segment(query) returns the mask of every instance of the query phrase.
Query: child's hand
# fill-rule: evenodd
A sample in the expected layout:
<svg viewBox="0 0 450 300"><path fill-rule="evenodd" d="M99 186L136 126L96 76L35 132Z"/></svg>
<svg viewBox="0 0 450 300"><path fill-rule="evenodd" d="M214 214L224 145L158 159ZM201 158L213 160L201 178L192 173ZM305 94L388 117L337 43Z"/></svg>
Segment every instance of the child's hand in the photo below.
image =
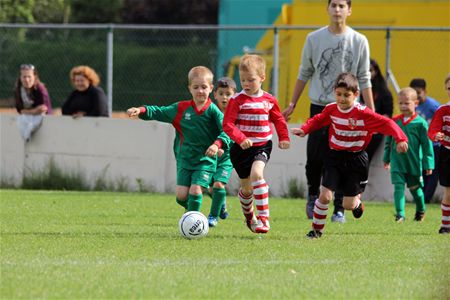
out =
<svg viewBox="0 0 450 300"><path fill-rule="evenodd" d="M384 168L385 170L389 170L390 168L390 163L384 163Z"/></svg>
<svg viewBox="0 0 450 300"><path fill-rule="evenodd" d="M216 155L219 149L217 145L215 144L211 144L213 145L209 146L205 153L206 156L213 157Z"/></svg>
<svg viewBox="0 0 450 300"><path fill-rule="evenodd" d="M439 132L435 135L435 141L441 141L443 140L445 135L443 134L445 133Z"/></svg>
<svg viewBox="0 0 450 300"><path fill-rule="evenodd" d="M221 157L224 153L224 150L223 149L219 149L217 155L219 156L217 157Z"/></svg>
<svg viewBox="0 0 450 300"><path fill-rule="evenodd" d="M282 149L289 149L290 147L290 142L288 141L280 141L278 145L279 148Z"/></svg>
<svg viewBox="0 0 450 300"><path fill-rule="evenodd" d="M432 169L428 169L426 170L425 171L425 175L429 175L428 176L432 174L433 172L433 170Z"/></svg>
<svg viewBox="0 0 450 300"><path fill-rule="evenodd" d="M292 128L291 131L293 134L298 136L303 137L306 135L302 129L300 128Z"/></svg>
<svg viewBox="0 0 450 300"><path fill-rule="evenodd" d="M127 113L130 118L137 117L139 115L140 111L140 109L135 107L132 107L127 110Z"/></svg>
<svg viewBox="0 0 450 300"><path fill-rule="evenodd" d="M240 145L240 147L244 150L248 149L248 148L252 147L253 144L251 140L249 139L245 139Z"/></svg>
<svg viewBox="0 0 450 300"><path fill-rule="evenodd" d="M408 143L404 141L400 142L399 142L396 147L396 151L399 153L406 153L408 149Z"/></svg>

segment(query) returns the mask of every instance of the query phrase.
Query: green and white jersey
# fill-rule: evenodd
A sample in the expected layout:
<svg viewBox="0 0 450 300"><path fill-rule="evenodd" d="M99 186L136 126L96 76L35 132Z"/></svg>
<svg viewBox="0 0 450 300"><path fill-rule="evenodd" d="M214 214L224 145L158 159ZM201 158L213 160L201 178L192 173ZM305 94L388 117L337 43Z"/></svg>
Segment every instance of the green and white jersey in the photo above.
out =
<svg viewBox="0 0 450 300"><path fill-rule="evenodd" d="M416 113L410 118L405 121L403 115L396 116L393 119L397 125L401 128L408 138L408 151L405 153L398 153L396 150L396 146L395 142L391 136L386 137L384 156L383 161L386 163L390 163L391 172L398 172L418 176L422 176L422 170L434 169L434 156L432 144L427 135L428 125L426 121Z"/></svg>
<svg viewBox="0 0 450 300"><path fill-rule="evenodd" d="M138 115L141 120L155 120L172 124L176 131L176 136L174 142L174 153L176 157L177 164L177 168L183 168L189 170L202 170L214 172L216 168L217 161L217 157L212 158L205 155L206 150L217 140L220 139L222 143L222 148L228 149L231 141L229 137L223 132L222 128L223 114L219 109L209 98L202 110L198 111L193 100L181 101L168 106L144 106L146 111Z"/></svg>

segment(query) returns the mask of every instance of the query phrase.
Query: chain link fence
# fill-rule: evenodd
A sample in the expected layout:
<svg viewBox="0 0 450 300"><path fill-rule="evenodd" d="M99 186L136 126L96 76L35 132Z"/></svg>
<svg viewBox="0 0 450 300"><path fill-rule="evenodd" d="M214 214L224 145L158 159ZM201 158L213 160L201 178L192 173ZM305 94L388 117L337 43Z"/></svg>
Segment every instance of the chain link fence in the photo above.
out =
<svg viewBox="0 0 450 300"><path fill-rule="evenodd" d="M162 105L190 98L187 88L187 72L195 65L206 65L218 76L230 75L237 61L232 56L242 54L245 49L254 49L257 45L249 45L245 37L246 33L255 31L263 37L268 32L274 32L273 44L261 50L271 61L271 75L268 90L278 96L281 106L288 102L298 67L300 54L305 35L317 27L305 27L243 26L239 27L213 26L150 26L112 25L42 25L0 24L0 107L14 107L13 92L21 63L30 63L36 65L41 81L46 84L54 107L60 107L72 90L69 75L71 68L77 65L89 65L97 71L101 78L101 85L112 103L112 110L119 111L145 103ZM443 88L443 79L450 70L450 28L396 28L380 27L374 28L353 27L368 37L371 48L371 56L394 75L400 86L406 86L413 77L425 77L429 83L429 94L443 102L447 100ZM238 53L224 53L224 43L233 43L236 48L243 50Z"/></svg>

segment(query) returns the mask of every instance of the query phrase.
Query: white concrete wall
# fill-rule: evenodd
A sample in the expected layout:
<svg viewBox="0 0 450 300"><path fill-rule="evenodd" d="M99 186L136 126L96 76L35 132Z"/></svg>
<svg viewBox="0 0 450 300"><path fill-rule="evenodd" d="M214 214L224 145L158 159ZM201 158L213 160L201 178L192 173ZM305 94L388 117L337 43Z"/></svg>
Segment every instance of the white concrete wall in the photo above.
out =
<svg viewBox="0 0 450 300"><path fill-rule="evenodd" d="M100 175L111 182L125 181L133 190L137 189L137 180L158 192L173 192L176 184L176 167L172 149L174 131L171 125L157 122L146 122L138 120L100 118L88 118L74 119L64 116L46 116L40 129L32 137L26 144L21 137L17 127L15 115L0 114L0 180L13 182L17 185L21 184L22 174L28 170L38 170L48 163L50 157L66 171L82 172L90 182L94 182ZM293 179L306 185L305 169L306 155L306 139L293 136L291 150L281 150L277 148L277 138L274 139L275 145L270 161L265 171L265 176L270 185L270 192L277 197L288 192L288 182ZM392 199L393 190L388 172L383 169L381 161L381 151L379 151L372 164L364 199ZM239 181L235 172L229 183L230 190L237 190Z"/></svg>

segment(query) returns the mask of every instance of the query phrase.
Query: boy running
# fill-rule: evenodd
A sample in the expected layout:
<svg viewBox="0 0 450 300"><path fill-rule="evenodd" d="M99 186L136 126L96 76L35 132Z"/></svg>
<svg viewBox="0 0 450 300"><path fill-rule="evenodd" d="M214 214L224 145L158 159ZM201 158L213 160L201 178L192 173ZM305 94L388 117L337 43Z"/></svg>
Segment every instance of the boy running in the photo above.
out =
<svg viewBox="0 0 450 300"><path fill-rule="evenodd" d="M444 195L441 204L442 216L441 227L439 230L439 234L446 234L450 233L450 158L450 101L441 106L436 112L429 126L428 135L431 140L440 142L439 159L438 163L439 181L444 188ZM450 98L450 74L446 77L445 86L449 100Z"/></svg>
<svg viewBox="0 0 450 300"><path fill-rule="evenodd" d="M422 222L425 216L425 201L423 189L423 185L422 168L426 175L431 175L434 168L434 161L433 146L427 136L428 126L427 122L416 113L415 108L418 102L416 90L408 87L401 90L398 95L399 107L401 114L393 118L394 122L401 128L408 138L408 152L400 154L393 150L394 142L391 136L386 137L384 155L383 161L385 169L390 169L391 177L391 181L394 186L394 201L396 213L395 218L396 223L400 223L405 221L405 184L407 185L416 204L416 211L414 221Z"/></svg>
<svg viewBox="0 0 450 300"><path fill-rule="evenodd" d="M210 190L212 197L212 202L209 216L208 217L209 227L215 227L218 223L218 218L225 219L228 217L228 213L226 209L226 191L225 187L228 182L232 172L233 166L231 162L229 150L224 151L219 149L219 154L217 162L217 169L213 176L213 186ZM236 84L232 78L224 77L217 80L216 89L214 93L214 97L217 105L222 112L224 113L231 97L236 93Z"/></svg>
<svg viewBox="0 0 450 300"><path fill-rule="evenodd" d="M398 126L390 119L376 113L355 101L359 94L357 78L350 73L343 73L338 76L334 87L336 102L327 105L322 112L309 119L299 128L292 128L292 133L302 137L325 126L329 126L328 141L330 151L324 163L321 191L315 203L313 214L312 230L307 234L308 238L312 239L321 237L323 232L328 211L328 205L333 196L333 192L338 191L344 194L343 204L344 208L352 211L355 218L360 218L364 210L364 206L360 199L367 183L369 166L367 154L364 150L370 141L372 134L376 132L394 136L397 143L397 152L406 152L408 148L407 138Z"/></svg>
<svg viewBox="0 0 450 300"><path fill-rule="evenodd" d="M191 69L188 74L188 88L194 100L180 101L168 106L151 106L133 107L126 110L129 117L138 117L143 120L155 120L172 124L176 131L174 148L177 164L177 176L176 199L177 203L189 211L199 211L202 203L202 187L207 188L216 169L217 157L218 150L223 146L227 148L230 142L229 138L222 132L222 125L223 115L217 107L211 101L209 95L213 89L213 73L207 68L200 65Z"/></svg>
<svg viewBox="0 0 450 300"><path fill-rule="evenodd" d="M291 146L287 125L281 113L276 99L271 95L261 89L262 83L265 79L265 60L259 55L244 55L241 59L239 66L240 81L243 90L234 96L230 101L225 114L223 124L224 130L235 143L231 148L230 153L232 163L240 179L240 189L238 195L248 228L254 233L266 233L270 230L269 217L269 187L263 176L264 168L269 160L272 149L272 133L271 122L273 122L279 138L279 149L287 149ZM253 208L253 198L254 196L258 215L256 220Z"/></svg>

